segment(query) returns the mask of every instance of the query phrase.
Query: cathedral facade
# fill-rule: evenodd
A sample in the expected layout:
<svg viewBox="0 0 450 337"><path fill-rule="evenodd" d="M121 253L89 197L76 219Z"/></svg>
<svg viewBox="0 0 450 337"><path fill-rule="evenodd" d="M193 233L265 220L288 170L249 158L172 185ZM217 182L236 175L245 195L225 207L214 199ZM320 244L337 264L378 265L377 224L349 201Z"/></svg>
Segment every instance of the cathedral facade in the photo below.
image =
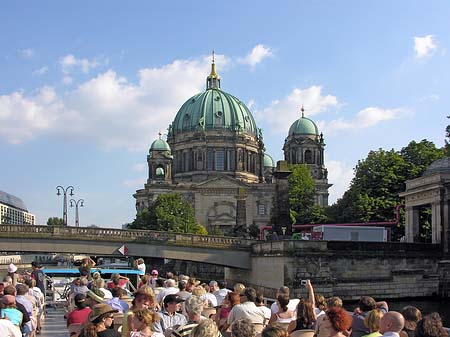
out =
<svg viewBox="0 0 450 337"><path fill-rule="evenodd" d="M148 167L148 179L143 189L138 189L134 195L138 212L155 201L159 194L170 193L179 193L193 205L197 221L209 231L218 230L225 234L233 234L236 227L254 225L259 227L269 225L275 190L274 172L276 168L273 158L266 154L261 129L259 129L248 107L236 97L221 90L220 80L213 61L210 74L207 78L205 91L190 98L182 105L168 129L167 140L162 139L162 135L152 143L147 157ZM313 121L305 117L302 107L302 117L292 124L283 148L285 159L289 164L307 164L316 185L316 203L323 206L328 205L328 188L327 171L324 165L324 140Z"/></svg>

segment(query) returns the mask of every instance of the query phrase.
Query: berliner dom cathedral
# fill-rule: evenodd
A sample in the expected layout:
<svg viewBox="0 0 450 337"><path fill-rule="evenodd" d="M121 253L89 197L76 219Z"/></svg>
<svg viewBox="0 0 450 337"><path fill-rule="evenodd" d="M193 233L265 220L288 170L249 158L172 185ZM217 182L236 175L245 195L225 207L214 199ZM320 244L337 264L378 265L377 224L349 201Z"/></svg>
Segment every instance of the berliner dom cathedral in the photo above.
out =
<svg viewBox="0 0 450 337"><path fill-rule="evenodd" d="M255 225L259 227L269 225L276 187L276 165L271 156L265 152L262 130L258 127L250 110L240 99L222 90L221 81L213 59L210 73L206 80L206 90L186 100L177 113L169 127L166 141L161 135L151 144L147 158L148 166L148 178L143 189L137 190L135 194L137 212L147 207L162 193L179 193L193 205L197 221L210 232L219 231L224 234L234 234L236 226L246 226ZM283 148L285 161L289 164L307 164L315 182L316 194L316 203L322 206L328 205L328 187L327 170L324 164L324 138L313 121L305 116L302 108L301 117L291 125Z"/></svg>

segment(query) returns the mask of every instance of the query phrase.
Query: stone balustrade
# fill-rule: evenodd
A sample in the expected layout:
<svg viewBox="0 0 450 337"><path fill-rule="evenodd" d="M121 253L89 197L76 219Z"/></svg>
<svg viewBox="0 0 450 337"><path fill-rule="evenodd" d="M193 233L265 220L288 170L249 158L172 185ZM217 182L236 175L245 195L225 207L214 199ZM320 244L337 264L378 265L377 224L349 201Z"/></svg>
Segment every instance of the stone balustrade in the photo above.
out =
<svg viewBox="0 0 450 337"><path fill-rule="evenodd" d="M193 246L221 248L246 249L250 249L251 245L255 241L233 237L213 236L152 231L145 230L104 228L76 227L64 227L17 225L0 225L0 237L21 237L71 239L100 241L135 242L141 243L155 241L162 242L173 245Z"/></svg>

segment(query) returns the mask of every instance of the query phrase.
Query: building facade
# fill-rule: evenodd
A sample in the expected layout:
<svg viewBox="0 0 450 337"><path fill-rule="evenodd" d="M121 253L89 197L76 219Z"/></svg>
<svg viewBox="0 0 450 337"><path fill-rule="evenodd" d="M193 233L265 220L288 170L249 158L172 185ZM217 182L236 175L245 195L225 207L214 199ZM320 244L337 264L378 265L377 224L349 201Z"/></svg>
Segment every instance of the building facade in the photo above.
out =
<svg viewBox="0 0 450 337"><path fill-rule="evenodd" d="M252 114L246 105L236 97L223 91L220 86L222 81L218 75L213 61L210 74L207 78L205 91L190 98L182 105L168 129L167 141L163 139L161 134L151 145L147 159L149 176L144 188L136 191L135 195L137 212L149 206L159 194L175 192L183 195L194 207L197 221L209 231L218 230L225 234L233 234L236 228L253 225L260 227L270 223L275 190L275 163L271 156L265 153L262 131L257 126ZM327 173L323 159L324 140L317 130L317 126L308 119L316 133L303 133L301 125L305 124L303 116L294 123L284 146L286 160L290 163L307 163L316 183L318 205L328 205L328 188ZM296 123L301 126L294 127Z"/></svg>
<svg viewBox="0 0 450 337"><path fill-rule="evenodd" d="M2 191L0 191L0 224L6 224L35 225L35 217L33 214L29 213L23 201L19 198L15 196Z"/></svg>

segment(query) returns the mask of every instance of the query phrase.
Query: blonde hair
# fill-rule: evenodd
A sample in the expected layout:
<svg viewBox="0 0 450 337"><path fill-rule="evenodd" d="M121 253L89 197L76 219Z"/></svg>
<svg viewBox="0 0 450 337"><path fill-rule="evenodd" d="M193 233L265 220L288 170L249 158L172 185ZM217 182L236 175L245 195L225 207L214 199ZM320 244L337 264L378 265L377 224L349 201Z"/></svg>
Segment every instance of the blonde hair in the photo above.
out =
<svg viewBox="0 0 450 337"><path fill-rule="evenodd" d="M148 285L143 285L139 288L139 292L142 293L148 294L150 296L154 298L155 296L153 289Z"/></svg>
<svg viewBox="0 0 450 337"><path fill-rule="evenodd" d="M200 321L200 323L196 326L195 326L191 332L190 337L218 337L219 335L219 331L217 326L215 322L211 319L205 319Z"/></svg>
<svg viewBox="0 0 450 337"><path fill-rule="evenodd" d="M234 291L240 294L245 290L245 285L241 283L236 283L233 287Z"/></svg>
<svg viewBox="0 0 450 337"><path fill-rule="evenodd" d="M383 315L383 312L379 309L372 309L367 315L364 320L364 325L371 331L369 332L374 332L379 331L380 325L380 321Z"/></svg>
<svg viewBox="0 0 450 337"><path fill-rule="evenodd" d="M157 313L146 308L147 309L142 309L133 311L133 315L139 320L144 322L144 324L152 329L153 323L159 321L159 317L158 313Z"/></svg>
<svg viewBox="0 0 450 337"><path fill-rule="evenodd" d="M192 295L200 297L205 294L206 294L206 290L201 286L197 286L192 289Z"/></svg>

